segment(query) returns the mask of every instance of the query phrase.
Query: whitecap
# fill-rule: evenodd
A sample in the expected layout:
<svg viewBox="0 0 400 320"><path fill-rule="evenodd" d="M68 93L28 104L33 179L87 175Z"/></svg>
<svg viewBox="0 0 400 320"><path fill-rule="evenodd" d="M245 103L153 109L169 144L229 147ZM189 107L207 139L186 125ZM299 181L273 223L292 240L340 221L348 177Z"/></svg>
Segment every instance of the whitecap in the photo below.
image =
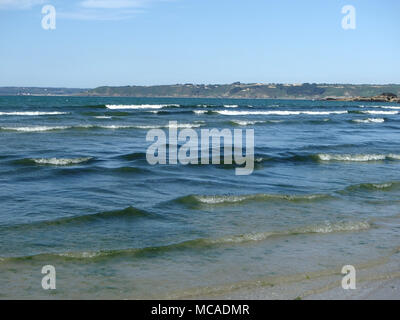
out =
<svg viewBox="0 0 400 320"><path fill-rule="evenodd" d="M32 159L35 163L43 165L48 165L63 166L77 164L83 163L88 161L92 159L91 157L85 157L83 158L46 158L36 159Z"/></svg>
<svg viewBox="0 0 400 320"><path fill-rule="evenodd" d="M232 123L236 124L240 126L244 126L253 125L261 123L266 123L266 121L246 121L236 120L232 120Z"/></svg>
<svg viewBox="0 0 400 320"><path fill-rule="evenodd" d="M63 126L33 126L31 127L0 127L1 130L13 131L24 132L41 132L58 130L62 130L70 128L71 127Z"/></svg>
<svg viewBox="0 0 400 320"><path fill-rule="evenodd" d="M208 112L207 110L194 110L193 112L196 114L204 114Z"/></svg>
<svg viewBox="0 0 400 320"><path fill-rule="evenodd" d="M298 115L304 114L309 115L320 115L341 114L345 114L349 112L347 111L287 111L283 110L269 111L238 111L224 110L215 111L222 115L232 115L236 116L245 115L279 115L283 116Z"/></svg>
<svg viewBox="0 0 400 320"><path fill-rule="evenodd" d="M225 108L237 108L240 106L236 105L224 105Z"/></svg>
<svg viewBox="0 0 400 320"><path fill-rule="evenodd" d="M53 115L62 115L69 114L66 112L47 112L31 111L27 111L25 112L0 112L0 115L13 116L36 116Z"/></svg>
<svg viewBox="0 0 400 320"><path fill-rule="evenodd" d="M342 221L340 222L326 222L322 224L317 225L313 225L287 230L278 231L274 232L259 232L247 233L239 235L234 235L213 239L204 239L203 241L208 244L225 244L234 243L238 244L242 243L264 241L271 237L282 236L286 236L302 234L311 234L315 233L322 234L338 233L343 232L354 232L367 230L371 228L370 222L364 221Z"/></svg>
<svg viewBox="0 0 400 320"><path fill-rule="evenodd" d="M135 110L146 109L161 109L167 107L177 107L180 105L174 104L167 104L157 105L144 104L140 105L107 105L105 106L109 109L131 109Z"/></svg>
<svg viewBox="0 0 400 320"><path fill-rule="evenodd" d="M360 123L381 123L385 122L385 119L381 118L369 118L367 119L357 119L353 120L353 122Z"/></svg>
<svg viewBox="0 0 400 320"><path fill-rule="evenodd" d="M360 112L366 114L383 115L390 115L399 114L399 111L378 111L372 110L368 110L366 111L362 111Z"/></svg>
<svg viewBox="0 0 400 320"><path fill-rule="evenodd" d="M327 154L318 154L318 156L319 160L324 161L341 161L358 162L379 161L385 160L388 159L400 159L400 155L390 154L391 155L379 154Z"/></svg>

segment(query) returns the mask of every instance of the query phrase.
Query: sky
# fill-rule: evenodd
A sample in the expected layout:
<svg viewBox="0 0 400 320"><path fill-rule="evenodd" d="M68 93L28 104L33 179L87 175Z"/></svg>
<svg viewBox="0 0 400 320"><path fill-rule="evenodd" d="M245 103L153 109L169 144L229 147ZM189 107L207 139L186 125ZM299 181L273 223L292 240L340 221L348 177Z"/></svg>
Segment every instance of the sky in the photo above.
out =
<svg viewBox="0 0 400 320"><path fill-rule="evenodd" d="M116 86L131 85L152 85L186 83L209 84L240 82L245 83L374 83L379 84L400 83L400 1L394 0L154 0L0 0L0 86L34 86L88 88L106 85ZM56 13L56 28L52 30L42 29L42 7L49 4L55 7ZM347 15L342 13L344 5L352 5L355 9L356 29L342 29L342 19Z"/></svg>

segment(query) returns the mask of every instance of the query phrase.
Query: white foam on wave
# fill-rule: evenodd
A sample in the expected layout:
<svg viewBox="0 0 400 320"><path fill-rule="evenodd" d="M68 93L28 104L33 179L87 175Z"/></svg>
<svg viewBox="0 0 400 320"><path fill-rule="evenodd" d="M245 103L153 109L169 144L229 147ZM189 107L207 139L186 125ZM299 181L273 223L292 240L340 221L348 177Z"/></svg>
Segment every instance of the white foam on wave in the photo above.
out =
<svg viewBox="0 0 400 320"><path fill-rule="evenodd" d="M237 108L240 106L236 105L224 105L225 108Z"/></svg>
<svg viewBox="0 0 400 320"><path fill-rule="evenodd" d="M373 187L377 189L385 189L389 188L393 186L393 183L384 183L380 184L372 184Z"/></svg>
<svg viewBox="0 0 400 320"><path fill-rule="evenodd" d="M238 111L224 110L215 111L222 115L228 115L226 116L234 115L232 116L249 115L280 115L282 116L299 115L303 114L308 115L320 115L341 114L346 114L349 112L347 111L286 111L282 110L270 111Z"/></svg>
<svg viewBox="0 0 400 320"><path fill-rule="evenodd" d="M174 124L160 125L97 125L91 124L87 125L65 126L43 126L21 127L0 127L0 130L8 131L25 132L27 133L32 132L41 132L62 130L73 129L90 129L92 128L116 130L119 129L151 129L174 128L198 128L204 125L201 123L196 123L192 124L188 123L179 124L175 125Z"/></svg>
<svg viewBox="0 0 400 320"><path fill-rule="evenodd" d="M32 127L0 127L1 130L11 131L26 132L41 132L58 130L62 130L70 128L71 127L65 126L34 126Z"/></svg>
<svg viewBox="0 0 400 320"><path fill-rule="evenodd" d="M365 106L363 105L359 107L364 108L378 108L387 109L400 110L400 106L384 106L380 105L372 106Z"/></svg>
<svg viewBox="0 0 400 320"><path fill-rule="evenodd" d="M117 129L123 129L136 128L135 126L125 125L100 125L98 126L90 125L86 127L85 126L81 126L81 128L93 128L110 129L114 130Z"/></svg>
<svg viewBox="0 0 400 320"><path fill-rule="evenodd" d="M98 126L101 128L117 129L120 128L127 128L146 129L160 129L167 128L182 129L197 128L202 126L204 124L200 123L193 123L195 124L187 123L182 123L184 124L180 124L154 125L144 125L124 126Z"/></svg>
<svg viewBox="0 0 400 320"><path fill-rule="evenodd" d="M83 163L88 161L92 159L91 157L86 157L84 158L46 158L36 159L32 159L35 163L43 165L50 165L63 166L77 164Z"/></svg>
<svg viewBox="0 0 400 320"><path fill-rule="evenodd" d="M152 129L173 128L196 128L202 126L202 124L178 124L176 125L170 124L166 125L99 125L87 126L88 128L93 127L93 128L110 129L115 129L113 130L120 129ZM82 128L86 128L83 125Z"/></svg>
<svg viewBox="0 0 400 320"><path fill-rule="evenodd" d="M109 116L95 116L95 118L100 119L110 119L113 117Z"/></svg>
<svg viewBox="0 0 400 320"><path fill-rule="evenodd" d="M74 258L78 259L93 258L100 256L104 255L103 254L102 252L94 252L87 251L83 252L68 252L56 254L61 257Z"/></svg>
<svg viewBox="0 0 400 320"><path fill-rule="evenodd" d="M144 104L140 105L107 105L105 106L109 109L131 109L135 110L148 109L161 109L167 107L177 107L180 105L176 104L169 104L155 105Z"/></svg>
<svg viewBox="0 0 400 320"><path fill-rule="evenodd" d="M208 244L226 244L233 243L237 244L249 242L255 242L262 241L266 240L271 237L281 236L285 236L303 234L312 234L316 233L321 234L325 234L345 232L353 232L364 231L370 229L371 227L370 223L366 221L341 221L339 222L326 222L322 224L317 225L313 225L287 230L272 232L257 232L249 233L238 235L227 236L215 239L205 239L204 242Z"/></svg>
<svg viewBox="0 0 400 320"><path fill-rule="evenodd" d="M234 203L241 202L250 198L252 197L250 196L245 195L243 196L195 196L195 199L201 203L206 204L217 204L230 203Z"/></svg>
<svg viewBox="0 0 400 320"><path fill-rule="evenodd" d="M365 110L367 111L362 111L360 112L366 114L381 115L390 115L399 114L399 111L379 111L371 110Z"/></svg>
<svg viewBox="0 0 400 320"><path fill-rule="evenodd" d="M204 124L200 123L180 123L176 124L170 123L172 124L162 125L100 125L88 126L91 127L107 129L130 129L128 128L137 129L153 129L172 128L183 128L181 129L190 128L197 128L202 126Z"/></svg>
<svg viewBox="0 0 400 320"><path fill-rule="evenodd" d="M196 114L204 114L208 112L207 110L194 110L193 112Z"/></svg>
<svg viewBox="0 0 400 320"><path fill-rule="evenodd" d="M53 115L60 115L69 114L66 112L47 112L31 111L27 111L25 112L0 112L0 115L13 116L36 116Z"/></svg>
<svg viewBox="0 0 400 320"><path fill-rule="evenodd" d="M388 109L400 110L400 106L381 106L381 108Z"/></svg>
<svg viewBox="0 0 400 320"><path fill-rule="evenodd" d="M385 121L385 119L381 118L369 118L367 119L357 119L353 120L353 122L360 123L384 123Z"/></svg>
<svg viewBox="0 0 400 320"><path fill-rule="evenodd" d="M232 122L240 126L244 126L253 125L261 123L266 123L266 121L246 121L236 120L232 120Z"/></svg>
<svg viewBox="0 0 400 320"><path fill-rule="evenodd" d="M201 195L196 195L192 197L197 201L202 204L212 205L225 204L231 204L240 203L246 201L263 201L274 200L297 201L310 201L320 199L327 196L322 194L298 195L293 195L271 194L249 194L247 195L213 195L209 196Z"/></svg>
<svg viewBox="0 0 400 320"><path fill-rule="evenodd" d="M331 233L340 232L357 231L366 230L370 228L370 224L365 221L351 222L353 221L346 221L344 222L339 222L335 223L327 222L323 224L319 225L304 227L293 230L292 232L305 233Z"/></svg>
<svg viewBox="0 0 400 320"><path fill-rule="evenodd" d="M204 124L198 123L194 124L169 124L166 126L164 127L171 128L197 128L202 126Z"/></svg>
<svg viewBox="0 0 400 320"><path fill-rule="evenodd" d="M354 155L348 154L319 154L318 157L321 161L339 161L360 162L376 161L389 160L400 160L400 155L394 154L355 154Z"/></svg>

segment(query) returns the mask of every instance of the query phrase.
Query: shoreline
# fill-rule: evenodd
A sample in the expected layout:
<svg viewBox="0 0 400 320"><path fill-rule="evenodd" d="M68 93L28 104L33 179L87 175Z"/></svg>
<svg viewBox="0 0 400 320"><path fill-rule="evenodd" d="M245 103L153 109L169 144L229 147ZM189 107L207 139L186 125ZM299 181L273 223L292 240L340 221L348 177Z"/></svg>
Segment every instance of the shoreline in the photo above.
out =
<svg viewBox="0 0 400 320"><path fill-rule="evenodd" d="M356 290L346 290L342 288L341 282L344 275L341 274L341 266L331 270L324 270L307 274L300 274L276 278L270 278L260 279L247 284L243 283L230 284L219 288L202 288L210 293L176 296L173 298L195 300L371 300L380 299L389 300L400 300L400 248L396 248L391 255L356 265Z"/></svg>

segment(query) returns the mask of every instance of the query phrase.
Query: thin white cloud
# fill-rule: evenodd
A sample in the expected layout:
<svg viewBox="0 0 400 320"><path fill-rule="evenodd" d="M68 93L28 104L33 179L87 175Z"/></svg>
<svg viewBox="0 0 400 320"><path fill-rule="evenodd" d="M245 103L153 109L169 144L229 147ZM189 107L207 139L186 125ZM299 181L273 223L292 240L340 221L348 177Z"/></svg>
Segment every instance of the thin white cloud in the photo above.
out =
<svg viewBox="0 0 400 320"><path fill-rule="evenodd" d="M123 20L132 18L137 14L142 13L156 3L175 1L173 0L76 0L74 1L70 0L68 4L71 5L65 8L65 2L61 8L57 5L57 1L55 1L57 12L57 17L62 19L83 20ZM35 6L51 2L50 0L0 0L0 10L25 10L30 9Z"/></svg>
<svg viewBox="0 0 400 320"><path fill-rule="evenodd" d="M0 0L0 9L22 10L24 10L29 9L36 5L42 4L47 1L45 0Z"/></svg>
<svg viewBox="0 0 400 320"><path fill-rule="evenodd" d="M75 9L68 11L60 11L57 16L63 19L84 20L124 20L133 18L136 14L142 13L156 3L167 2L174 1L172 0L83 0L76 3Z"/></svg>
<svg viewBox="0 0 400 320"><path fill-rule="evenodd" d="M80 3L81 6L86 8L107 9L111 9L132 8L137 8L142 7L151 1L147 0L85 0Z"/></svg>

